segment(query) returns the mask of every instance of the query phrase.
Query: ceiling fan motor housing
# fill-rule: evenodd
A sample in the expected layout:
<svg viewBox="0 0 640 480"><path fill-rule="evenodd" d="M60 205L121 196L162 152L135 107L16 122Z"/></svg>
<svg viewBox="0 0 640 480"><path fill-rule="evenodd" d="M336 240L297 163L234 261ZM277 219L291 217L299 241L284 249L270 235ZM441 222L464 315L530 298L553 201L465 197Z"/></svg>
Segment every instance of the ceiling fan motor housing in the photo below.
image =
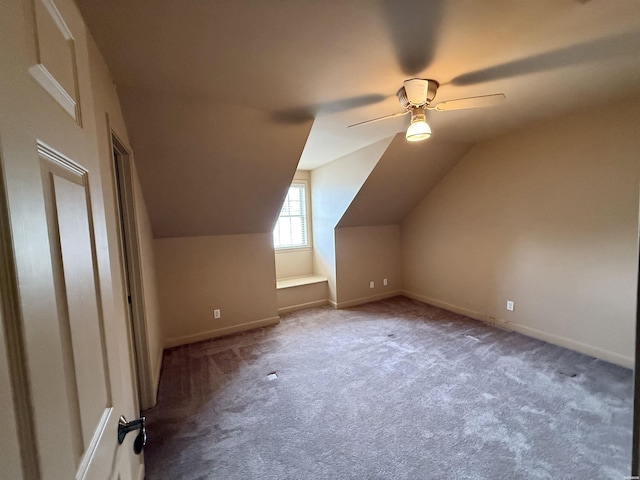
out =
<svg viewBox="0 0 640 480"><path fill-rule="evenodd" d="M403 86L398 90L397 95L400 103L403 108L419 107L420 106L429 105L435 97L439 84L434 80L428 79L412 78L414 79L405 80Z"/></svg>

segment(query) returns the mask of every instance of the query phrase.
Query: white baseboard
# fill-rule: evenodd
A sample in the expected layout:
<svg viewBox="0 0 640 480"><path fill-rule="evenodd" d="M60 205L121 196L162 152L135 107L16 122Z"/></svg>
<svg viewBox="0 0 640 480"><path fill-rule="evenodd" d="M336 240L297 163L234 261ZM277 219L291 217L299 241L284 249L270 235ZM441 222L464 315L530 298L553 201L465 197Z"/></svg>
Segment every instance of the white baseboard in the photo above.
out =
<svg viewBox="0 0 640 480"><path fill-rule="evenodd" d="M401 294L411 299L415 300L447 310L456 313L488 323L486 316L482 315L481 313L460 307L428 297L413 292L403 291Z"/></svg>
<svg viewBox="0 0 640 480"><path fill-rule="evenodd" d="M223 328L205 331L195 334L172 338L165 341L163 347L168 348L188 344L219 337L241 332L267 326L278 324L280 321L280 317L276 316L231 326Z"/></svg>
<svg viewBox="0 0 640 480"><path fill-rule="evenodd" d="M628 368L633 369L635 362L634 358L622 355L587 344L546 332L542 331L520 324L509 322L497 322L498 326L532 337L582 353Z"/></svg>
<svg viewBox="0 0 640 480"><path fill-rule="evenodd" d="M600 348L551 333L532 328L524 325L506 321L499 319L489 319L486 315L451 304L421 295L413 292L403 291L402 294L406 297L472 318L497 327L516 332L591 356L628 368L634 369L635 359L632 357L623 355Z"/></svg>
<svg viewBox="0 0 640 480"><path fill-rule="evenodd" d="M347 308L388 298L402 294L402 292L398 290L395 291L383 293L342 302L330 302L334 307L338 309Z"/></svg>
<svg viewBox="0 0 640 480"><path fill-rule="evenodd" d="M290 306L284 307L278 309L278 313L281 314L288 313L299 310L322 306L329 304L329 299L324 299L322 300L318 300Z"/></svg>

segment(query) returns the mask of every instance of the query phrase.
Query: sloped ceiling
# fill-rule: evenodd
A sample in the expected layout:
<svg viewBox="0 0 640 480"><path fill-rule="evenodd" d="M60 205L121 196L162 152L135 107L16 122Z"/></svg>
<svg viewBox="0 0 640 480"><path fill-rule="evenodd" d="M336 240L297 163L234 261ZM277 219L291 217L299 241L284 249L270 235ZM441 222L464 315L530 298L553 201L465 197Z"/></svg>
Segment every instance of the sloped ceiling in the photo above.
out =
<svg viewBox="0 0 640 480"><path fill-rule="evenodd" d="M155 237L264 233L271 232L292 178L311 125L311 120L291 125L270 121L266 112L246 107L211 103L201 99L162 95L145 90L126 89L121 95L128 127Z"/></svg>
<svg viewBox="0 0 640 480"><path fill-rule="evenodd" d="M399 133L395 137L338 223L337 227L387 225L398 224L406 214L414 208L419 202L455 165L471 147L470 143L448 141L436 138L429 142L410 143L406 141L403 134Z"/></svg>
<svg viewBox="0 0 640 480"><path fill-rule="evenodd" d="M508 101L498 107L450 112L430 112L428 119L435 138L455 142L476 142L528 123L591 105L597 115L597 106L640 94L640 2L633 0L539 0L532 2L505 0L466 1L454 0L382 0L329 2L322 0L169 1L165 0L76 0L109 65L120 92L156 236L220 234L269 231L298 159L302 168L311 169L405 130L407 117L347 129L346 125L400 111L395 93L405 79L413 76L435 79L441 84L435 101L501 92L505 93ZM405 153L399 148L396 155L385 157L388 162Z"/></svg>

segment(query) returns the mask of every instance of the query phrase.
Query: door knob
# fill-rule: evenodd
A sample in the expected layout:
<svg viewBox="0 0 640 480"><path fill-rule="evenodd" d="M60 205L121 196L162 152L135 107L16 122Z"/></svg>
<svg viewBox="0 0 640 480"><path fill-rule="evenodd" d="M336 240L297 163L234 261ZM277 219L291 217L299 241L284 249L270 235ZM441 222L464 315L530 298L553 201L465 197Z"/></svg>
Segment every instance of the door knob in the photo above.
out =
<svg viewBox="0 0 640 480"><path fill-rule="evenodd" d="M131 431L140 429L140 431L134 442L134 452L139 455L146 444L147 437L146 430L146 419L144 416L132 421L128 422L124 416L121 416L118 423L118 443L122 444L126 435Z"/></svg>

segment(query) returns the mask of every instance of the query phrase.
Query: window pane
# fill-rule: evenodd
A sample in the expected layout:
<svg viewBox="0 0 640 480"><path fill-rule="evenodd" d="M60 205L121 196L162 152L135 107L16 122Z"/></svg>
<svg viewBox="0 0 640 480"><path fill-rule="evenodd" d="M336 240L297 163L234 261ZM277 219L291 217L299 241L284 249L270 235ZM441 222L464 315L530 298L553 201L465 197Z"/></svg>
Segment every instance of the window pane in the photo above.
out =
<svg viewBox="0 0 640 480"><path fill-rule="evenodd" d="M297 202L293 201L289 203L289 214L292 215L301 215L302 213L301 206L300 202Z"/></svg>
<svg viewBox="0 0 640 480"><path fill-rule="evenodd" d="M293 184L290 187L283 204L279 218L274 228L273 236L275 248L300 247L307 245L307 240L306 223L307 225L306 211L305 184Z"/></svg>
<svg viewBox="0 0 640 480"><path fill-rule="evenodd" d="M290 224L291 244L300 245L304 244L302 231L302 227L303 219L300 217L291 217L290 220Z"/></svg>
<svg viewBox="0 0 640 480"><path fill-rule="evenodd" d="M291 238L291 222L290 218L280 218L280 239L282 245L289 245L292 243Z"/></svg>
<svg viewBox="0 0 640 480"><path fill-rule="evenodd" d="M282 215L288 215L289 213L289 202L288 197L287 197L282 207L281 214Z"/></svg>

